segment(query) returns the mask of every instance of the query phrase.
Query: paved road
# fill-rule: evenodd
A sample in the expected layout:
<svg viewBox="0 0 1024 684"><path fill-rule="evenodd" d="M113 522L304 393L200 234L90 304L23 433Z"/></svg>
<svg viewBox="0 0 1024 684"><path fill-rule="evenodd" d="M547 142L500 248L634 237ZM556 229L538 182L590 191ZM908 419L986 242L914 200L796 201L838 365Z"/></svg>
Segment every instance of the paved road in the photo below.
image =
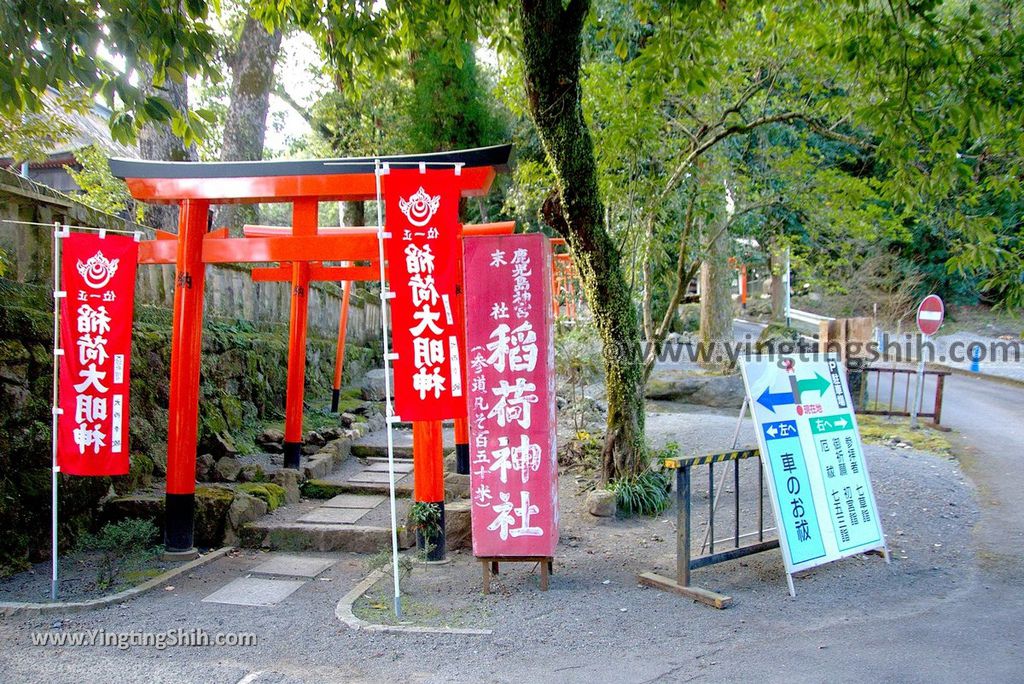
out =
<svg viewBox="0 0 1024 684"><path fill-rule="evenodd" d="M872 619L868 616L850 617L864 626L846 648L821 649L819 634L833 629L846 630L849 624L815 625L813 629L783 628L770 643L751 643L729 654L727 662L714 671L717 681L741 681L752 674L747 664L759 663L758 674L767 681L780 681L795 672L794 681L852 681L859 668L874 681L963 682L967 681L1024 682L1024 592L1020 587L1024 568L1024 388L977 377L955 375L948 377L942 423L954 429L951 439L964 472L976 484L982 514L972 533L979 560L978 580L971 589L951 596L919 614ZM773 647L775 657L765 661L762 650ZM904 663L902 668L893 666L893 661Z"/></svg>
<svg viewBox="0 0 1024 684"><path fill-rule="evenodd" d="M1019 570L1024 549L1024 401L1024 387L1009 385L978 377L953 375L947 378L942 423L955 431L952 439L964 470L977 486L985 514L975 530L975 536L989 561L1000 560Z"/></svg>

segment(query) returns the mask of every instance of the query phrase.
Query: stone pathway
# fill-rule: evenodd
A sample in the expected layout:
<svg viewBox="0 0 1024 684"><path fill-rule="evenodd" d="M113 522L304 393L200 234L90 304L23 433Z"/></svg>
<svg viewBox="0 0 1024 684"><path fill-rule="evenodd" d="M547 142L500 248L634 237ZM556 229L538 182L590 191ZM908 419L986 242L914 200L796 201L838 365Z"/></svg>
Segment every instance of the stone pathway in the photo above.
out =
<svg viewBox="0 0 1024 684"><path fill-rule="evenodd" d="M275 555L249 571L245 577L235 579L202 599L202 602L255 607L268 607L276 605L287 598L305 584L334 565L337 559L320 557L289 555ZM269 575L273 577L288 577L301 579L275 579L250 576L253 575Z"/></svg>
<svg viewBox="0 0 1024 684"><path fill-rule="evenodd" d="M315 479L318 486L328 490L333 489L336 496L324 500L305 499L297 505L278 510L253 525L255 536L247 541L246 545L268 547L272 549L328 551L342 550L371 553L390 543L391 527L390 492L385 431L377 431L364 436L352 444L350 456L325 475ZM396 458L394 465L396 484L398 525L404 525L413 488L412 429L397 428L393 431ZM454 442L454 432L449 429L449 441Z"/></svg>

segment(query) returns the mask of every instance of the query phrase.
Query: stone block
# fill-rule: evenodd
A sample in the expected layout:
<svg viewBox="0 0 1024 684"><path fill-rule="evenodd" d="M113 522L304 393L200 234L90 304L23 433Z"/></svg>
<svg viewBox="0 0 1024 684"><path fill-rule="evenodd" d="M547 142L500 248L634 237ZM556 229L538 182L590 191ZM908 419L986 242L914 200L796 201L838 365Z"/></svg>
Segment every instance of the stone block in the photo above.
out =
<svg viewBox="0 0 1024 684"><path fill-rule="evenodd" d="M616 497L614 492L602 489L598 489L588 493L586 499L586 504L588 512L595 517L614 517L616 513Z"/></svg>

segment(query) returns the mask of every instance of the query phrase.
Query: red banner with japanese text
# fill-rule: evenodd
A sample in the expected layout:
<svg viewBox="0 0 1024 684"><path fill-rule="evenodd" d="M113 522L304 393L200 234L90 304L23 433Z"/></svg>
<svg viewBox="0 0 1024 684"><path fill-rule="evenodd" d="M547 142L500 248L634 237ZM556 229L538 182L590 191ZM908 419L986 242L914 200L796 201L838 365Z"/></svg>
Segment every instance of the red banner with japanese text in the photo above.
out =
<svg viewBox="0 0 1024 684"><path fill-rule="evenodd" d="M133 237L72 233L62 241L61 288L66 294L60 304L60 345L63 350L59 366L58 466L64 474L90 476L123 475L129 472L129 401L131 341L136 268L138 260L138 244Z"/></svg>
<svg viewBox="0 0 1024 684"><path fill-rule="evenodd" d="M386 230L391 234L385 245L390 290L395 294L390 303L393 351L398 357L393 361L395 413L404 420L439 420L466 417L464 379L460 351L456 295L458 291L461 226L459 222L460 186L454 170L392 169L383 179Z"/></svg>
<svg viewBox="0 0 1024 684"><path fill-rule="evenodd" d="M469 414L473 547L475 556L553 556L558 539L558 520L554 350L551 298L551 249L546 237L539 234L473 237L464 239L465 290L468 368L467 375Z"/></svg>

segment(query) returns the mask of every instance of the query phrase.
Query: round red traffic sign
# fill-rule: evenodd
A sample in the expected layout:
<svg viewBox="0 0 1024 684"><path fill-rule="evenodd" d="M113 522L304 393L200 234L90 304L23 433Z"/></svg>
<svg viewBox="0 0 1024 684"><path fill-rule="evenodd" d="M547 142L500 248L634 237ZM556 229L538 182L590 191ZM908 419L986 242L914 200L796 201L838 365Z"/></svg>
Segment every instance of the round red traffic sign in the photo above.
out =
<svg viewBox="0 0 1024 684"><path fill-rule="evenodd" d="M939 296L933 294L928 296L920 303L917 313L917 324L921 332L925 335L933 335L941 327L944 317L944 306L943 302Z"/></svg>

